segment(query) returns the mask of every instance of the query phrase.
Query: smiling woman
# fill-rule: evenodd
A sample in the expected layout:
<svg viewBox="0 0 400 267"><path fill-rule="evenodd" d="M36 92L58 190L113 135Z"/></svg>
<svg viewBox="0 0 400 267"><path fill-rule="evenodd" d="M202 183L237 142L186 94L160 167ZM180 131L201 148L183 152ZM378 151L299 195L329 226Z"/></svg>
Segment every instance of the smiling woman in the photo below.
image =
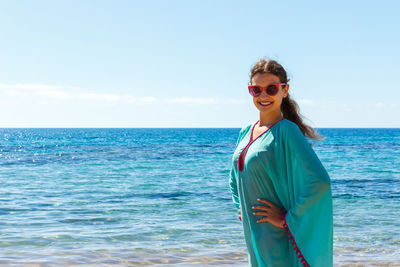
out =
<svg viewBox="0 0 400 267"><path fill-rule="evenodd" d="M251 70L249 92L253 97L253 103L260 113L260 117L258 121L245 127L240 131L232 161L232 168L230 174L230 186L233 201L239 212L243 227L247 247L250 266L333 266L333 229L332 196L330 184L330 177L306 138L323 139L309 126L304 124L295 101L290 99L288 79L282 66L275 61L260 59Z"/></svg>

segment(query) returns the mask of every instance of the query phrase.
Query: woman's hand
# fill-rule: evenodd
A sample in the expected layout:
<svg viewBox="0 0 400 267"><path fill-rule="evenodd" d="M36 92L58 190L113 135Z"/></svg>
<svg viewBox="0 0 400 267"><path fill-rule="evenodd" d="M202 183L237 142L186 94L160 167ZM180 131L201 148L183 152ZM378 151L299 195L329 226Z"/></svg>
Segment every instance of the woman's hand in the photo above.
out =
<svg viewBox="0 0 400 267"><path fill-rule="evenodd" d="M261 212L253 212L253 215L258 216L264 216L264 217L258 220L257 223L268 222L279 228L284 228L283 225L283 221L281 220L285 212L285 210L281 209L271 202L263 199L256 199L260 202L269 206L259 205L261 206L253 206L252 209L255 210L261 210Z"/></svg>

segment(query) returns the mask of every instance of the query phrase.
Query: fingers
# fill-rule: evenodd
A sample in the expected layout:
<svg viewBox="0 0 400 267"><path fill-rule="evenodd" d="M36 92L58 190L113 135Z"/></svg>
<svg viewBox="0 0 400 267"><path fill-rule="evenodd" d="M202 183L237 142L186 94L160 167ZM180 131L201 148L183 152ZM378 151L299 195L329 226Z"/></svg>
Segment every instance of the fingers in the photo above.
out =
<svg viewBox="0 0 400 267"><path fill-rule="evenodd" d="M256 221L258 225L260 223L265 223L267 222L272 224L278 227L282 228L280 219L278 223L278 217L281 218L281 214L283 210L273 203L267 200L258 198L257 201L265 205L252 206L253 211L258 211L253 213L254 216L264 216Z"/></svg>
<svg viewBox="0 0 400 267"><path fill-rule="evenodd" d="M269 215L268 212L253 212L253 215L258 216L268 216Z"/></svg>
<svg viewBox="0 0 400 267"><path fill-rule="evenodd" d="M253 206L252 209L255 210L260 210L267 211L271 208L270 207L262 206Z"/></svg>
<svg viewBox="0 0 400 267"><path fill-rule="evenodd" d="M264 216L264 217L256 221L257 223L268 222L268 214L269 216L268 212L253 212L253 215L256 216Z"/></svg>
<svg viewBox="0 0 400 267"><path fill-rule="evenodd" d="M269 222L269 218L268 217L264 217L260 219L255 222L260 223Z"/></svg>
<svg viewBox="0 0 400 267"><path fill-rule="evenodd" d="M252 207L253 210L260 210L263 212L253 212L253 215L256 216L265 216L256 221L258 223L256 224L268 222L270 221L270 218L267 216L271 215L268 213L271 212L275 206L274 204L267 200L258 198L257 201L263 204L265 204L268 206L261 205Z"/></svg>
<svg viewBox="0 0 400 267"><path fill-rule="evenodd" d="M263 199L257 199L257 201L262 202L260 203L266 204L273 207L274 206L275 206L273 203L267 200Z"/></svg>

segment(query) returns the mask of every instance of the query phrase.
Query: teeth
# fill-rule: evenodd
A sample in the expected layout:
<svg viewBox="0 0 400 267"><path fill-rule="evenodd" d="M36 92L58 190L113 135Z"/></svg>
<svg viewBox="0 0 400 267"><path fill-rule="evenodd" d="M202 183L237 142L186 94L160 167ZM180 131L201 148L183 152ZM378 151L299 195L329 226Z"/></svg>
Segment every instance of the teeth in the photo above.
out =
<svg viewBox="0 0 400 267"><path fill-rule="evenodd" d="M273 103L271 102L259 102L263 105L267 105Z"/></svg>

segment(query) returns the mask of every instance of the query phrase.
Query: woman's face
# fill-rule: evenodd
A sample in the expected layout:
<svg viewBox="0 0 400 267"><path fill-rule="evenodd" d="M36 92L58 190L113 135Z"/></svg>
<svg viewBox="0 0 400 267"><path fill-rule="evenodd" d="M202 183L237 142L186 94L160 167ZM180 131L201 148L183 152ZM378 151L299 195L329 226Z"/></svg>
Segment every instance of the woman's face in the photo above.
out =
<svg viewBox="0 0 400 267"><path fill-rule="evenodd" d="M261 94L255 98L253 95L253 102L257 109L262 113L267 114L272 117L279 116L282 110L280 109L283 98L287 96L288 94L289 85L284 86L280 85L277 94L273 96L266 94L266 90L262 90ZM279 77L273 74L269 73L258 73L253 76L252 81L252 85L257 85L261 87L266 87L273 83L280 83Z"/></svg>

